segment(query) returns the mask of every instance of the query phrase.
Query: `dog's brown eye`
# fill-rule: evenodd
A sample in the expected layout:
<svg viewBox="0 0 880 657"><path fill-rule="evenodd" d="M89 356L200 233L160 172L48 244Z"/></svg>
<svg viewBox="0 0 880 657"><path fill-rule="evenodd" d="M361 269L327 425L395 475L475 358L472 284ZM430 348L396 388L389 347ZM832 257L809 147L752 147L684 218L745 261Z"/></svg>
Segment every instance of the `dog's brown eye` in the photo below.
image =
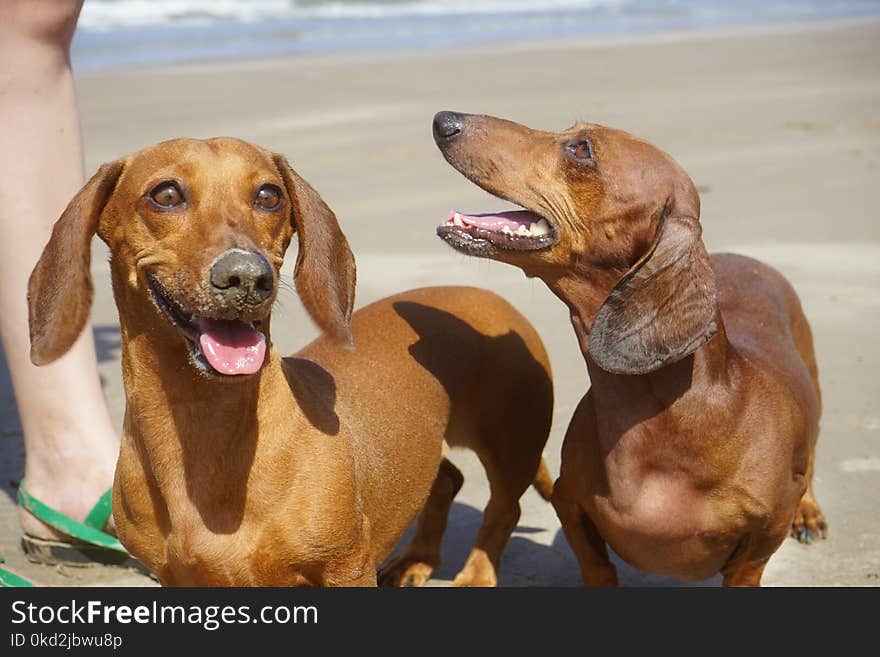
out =
<svg viewBox="0 0 880 657"><path fill-rule="evenodd" d="M184 197L176 182L170 181L164 181L153 188L149 195L152 202L159 207L163 209L169 209L177 207L184 203Z"/></svg>
<svg viewBox="0 0 880 657"><path fill-rule="evenodd" d="M589 141L584 140L572 141L566 145L566 149L572 158L580 162L591 163L591 165L594 161L592 149Z"/></svg>
<svg viewBox="0 0 880 657"><path fill-rule="evenodd" d="M279 189L273 185L263 185L257 192L255 200L255 205L263 209L269 210L273 210L277 209L281 202L281 193Z"/></svg>

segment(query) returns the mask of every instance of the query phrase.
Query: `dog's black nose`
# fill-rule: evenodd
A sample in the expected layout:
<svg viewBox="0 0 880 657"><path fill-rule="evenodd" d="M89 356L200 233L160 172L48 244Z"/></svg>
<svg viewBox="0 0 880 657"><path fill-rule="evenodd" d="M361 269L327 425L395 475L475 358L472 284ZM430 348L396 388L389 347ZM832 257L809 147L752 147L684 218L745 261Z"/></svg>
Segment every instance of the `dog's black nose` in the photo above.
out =
<svg viewBox="0 0 880 657"><path fill-rule="evenodd" d="M456 112L446 111L442 111L435 114L433 122L433 132L435 141L447 140L461 133L463 123L461 114Z"/></svg>
<svg viewBox="0 0 880 657"><path fill-rule="evenodd" d="M271 295L274 284L274 271L266 259L259 253L238 249L230 249L221 255L213 264L210 271L210 282L215 291L236 302L254 305L262 302Z"/></svg>

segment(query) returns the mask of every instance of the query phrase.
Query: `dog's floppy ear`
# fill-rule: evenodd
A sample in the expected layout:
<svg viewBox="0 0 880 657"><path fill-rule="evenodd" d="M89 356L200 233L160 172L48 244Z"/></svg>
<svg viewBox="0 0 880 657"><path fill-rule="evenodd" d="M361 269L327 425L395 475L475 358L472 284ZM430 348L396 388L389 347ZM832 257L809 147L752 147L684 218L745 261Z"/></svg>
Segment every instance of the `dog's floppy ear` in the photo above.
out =
<svg viewBox="0 0 880 657"><path fill-rule="evenodd" d="M634 375L648 373L686 357L709 340L716 332L716 291L714 277L702 239L699 221L694 217L669 214L661 219L651 248L620 280L597 312L589 333L589 354L599 367L613 373Z"/></svg>
<svg viewBox="0 0 880 657"><path fill-rule="evenodd" d="M30 354L32 362L37 365L44 365L55 361L70 349L87 323L93 298L93 285L90 273L91 241L97 230L103 208L112 194L124 165L123 160L104 164L71 201L54 226L51 237L30 276L28 287L29 323L31 346Z"/></svg>
<svg viewBox="0 0 880 657"><path fill-rule="evenodd" d="M354 301L356 274L355 260L347 241L339 226L335 215L314 188L294 171L284 157L276 154L273 158L278 169L282 176L293 207L291 220L298 239L299 248L294 275L296 290L309 314L320 328L338 342L349 347L354 346L350 323Z"/></svg>

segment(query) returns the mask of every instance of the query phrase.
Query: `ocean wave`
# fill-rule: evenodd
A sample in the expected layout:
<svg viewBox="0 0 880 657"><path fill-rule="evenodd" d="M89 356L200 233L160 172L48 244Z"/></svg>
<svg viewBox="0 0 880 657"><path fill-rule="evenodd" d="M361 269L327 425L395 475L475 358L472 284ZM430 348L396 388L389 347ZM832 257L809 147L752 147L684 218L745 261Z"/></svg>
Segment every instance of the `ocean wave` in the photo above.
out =
<svg viewBox="0 0 880 657"><path fill-rule="evenodd" d="M292 53L442 47L529 39L625 33L854 16L880 13L880 0L551 0L543 2L527 0L86 0L73 43L72 56L77 69L89 69L177 62L279 55Z"/></svg>
<svg viewBox="0 0 880 657"><path fill-rule="evenodd" d="M420 0L353 1L236 0L86 0L78 25L88 30L108 30L121 27L160 25L165 23L192 24L224 22L243 23L256 23L270 20L317 19L350 19L481 14L514 14L541 13L565 10L586 10L615 7L626 4L638 4L633 0L552 0L541 2L530 0Z"/></svg>

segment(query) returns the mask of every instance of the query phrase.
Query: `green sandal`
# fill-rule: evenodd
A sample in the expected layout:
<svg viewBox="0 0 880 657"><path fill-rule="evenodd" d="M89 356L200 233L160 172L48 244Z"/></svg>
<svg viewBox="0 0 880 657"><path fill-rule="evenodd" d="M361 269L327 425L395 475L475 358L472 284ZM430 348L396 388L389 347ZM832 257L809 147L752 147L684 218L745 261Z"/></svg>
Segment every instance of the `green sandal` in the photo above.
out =
<svg viewBox="0 0 880 657"><path fill-rule="evenodd" d="M20 576L4 568L0 568L0 587L35 587L35 584ZM5 563L5 559L0 555L0 563Z"/></svg>
<svg viewBox="0 0 880 657"><path fill-rule="evenodd" d="M18 500L21 506L37 518L49 526L75 539L71 542L41 539L27 535L22 536L22 547L29 561L50 565L61 564L77 566L83 566L95 563L108 564L122 564L130 559L129 554L116 537L103 531L111 515L111 490L107 491L98 501L83 522L79 522L44 504L29 493L22 480L18 489Z"/></svg>

